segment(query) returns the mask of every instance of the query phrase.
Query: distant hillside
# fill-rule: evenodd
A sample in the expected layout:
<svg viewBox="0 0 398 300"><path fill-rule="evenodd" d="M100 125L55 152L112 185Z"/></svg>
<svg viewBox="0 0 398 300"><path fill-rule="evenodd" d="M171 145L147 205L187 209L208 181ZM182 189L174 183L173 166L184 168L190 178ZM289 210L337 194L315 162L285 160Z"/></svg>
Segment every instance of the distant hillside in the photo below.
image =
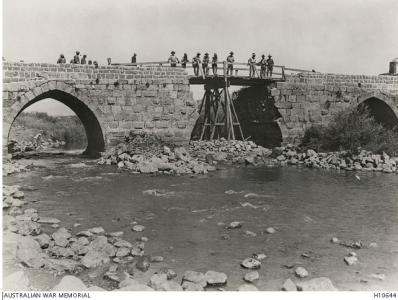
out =
<svg viewBox="0 0 398 300"><path fill-rule="evenodd" d="M32 142L34 136L41 132L44 139L49 140L65 142L65 149L81 149L86 147L87 143L86 134L83 125L77 116L50 116L46 113L42 112L29 112L27 113L21 113L13 123L9 137L9 140L15 140L19 143L27 143Z"/></svg>

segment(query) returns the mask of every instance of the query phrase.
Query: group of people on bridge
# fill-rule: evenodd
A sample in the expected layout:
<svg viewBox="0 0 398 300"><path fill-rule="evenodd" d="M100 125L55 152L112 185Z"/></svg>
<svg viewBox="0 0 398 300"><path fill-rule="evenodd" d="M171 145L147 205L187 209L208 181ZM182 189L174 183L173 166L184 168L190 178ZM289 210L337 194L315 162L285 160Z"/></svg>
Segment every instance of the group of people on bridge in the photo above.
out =
<svg viewBox="0 0 398 300"><path fill-rule="evenodd" d="M258 63L256 60L256 54L252 52L252 56L249 58L248 63L249 69L249 76L252 78L256 77L263 78L271 78L274 66L274 62L270 54L266 60L264 53L262 56L262 58ZM198 52L192 60L192 65L194 72L194 76L199 76L200 70L200 64L202 68L202 76L209 76L209 65L211 64L212 71L214 76L218 76L217 72L218 70L218 62L219 64L217 53L214 53L213 57L210 59L208 52L204 54L203 60L200 59L201 53ZM171 51L171 54L168 61L172 67L176 67L180 63L182 68L186 68L187 64L191 61L189 61L187 53L184 54L181 61L175 56L175 51ZM226 76L233 76L233 72L235 60L233 51L232 50L226 58L227 72ZM260 66L260 74L257 74L256 66Z"/></svg>
<svg viewBox="0 0 398 300"><path fill-rule="evenodd" d="M85 53L80 59L80 51L76 51L76 53L73 58L73 59L70 60L70 64L80 64L84 65L86 64L90 65L94 65L94 67L98 68L98 62L96 61L89 60L88 61L87 56ZM66 59L64 55L65 54L60 54L60 55L57 61L57 64L66 64Z"/></svg>

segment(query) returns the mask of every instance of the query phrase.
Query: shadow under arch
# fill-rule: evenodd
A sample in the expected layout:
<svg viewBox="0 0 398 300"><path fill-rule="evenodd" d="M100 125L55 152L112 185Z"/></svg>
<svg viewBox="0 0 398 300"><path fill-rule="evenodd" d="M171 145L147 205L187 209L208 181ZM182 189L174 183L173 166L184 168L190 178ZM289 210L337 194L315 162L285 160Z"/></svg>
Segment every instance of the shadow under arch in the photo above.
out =
<svg viewBox="0 0 398 300"><path fill-rule="evenodd" d="M85 129L86 134L87 138L87 147L83 153L85 155L92 157L99 157L100 153L104 151L105 147L104 135L99 122L94 114L89 107L77 98L70 94L60 90L50 90L34 98L22 107L14 118L9 129L7 137L9 137L10 132L13 124L15 120L26 108L39 101L44 99L49 98L53 99L62 103L71 109L75 113L82 123Z"/></svg>
<svg viewBox="0 0 398 300"><path fill-rule="evenodd" d="M282 116L276 107L274 100L269 94L267 87L263 86L256 86L254 87L245 87L236 92L234 99L234 103L237 113L245 138L250 137L255 143L264 147L271 148L281 146L283 139L282 129L278 121Z"/></svg>
<svg viewBox="0 0 398 300"><path fill-rule="evenodd" d="M377 122L381 124L385 127L391 129L398 125L398 119L392 108L384 101L376 97L370 97L360 103L358 106L359 109L363 108L367 108L369 112L374 118Z"/></svg>

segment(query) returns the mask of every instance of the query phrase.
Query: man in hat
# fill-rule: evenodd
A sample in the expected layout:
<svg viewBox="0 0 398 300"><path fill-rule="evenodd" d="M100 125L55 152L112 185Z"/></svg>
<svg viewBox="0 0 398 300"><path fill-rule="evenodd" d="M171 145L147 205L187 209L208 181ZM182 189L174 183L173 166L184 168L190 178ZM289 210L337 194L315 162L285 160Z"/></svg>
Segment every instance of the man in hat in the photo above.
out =
<svg viewBox="0 0 398 300"><path fill-rule="evenodd" d="M254 53L252 53L252 57L250 59L249 57L248 64L250 69L249 74L250 78L255 77L256 69L255 70L256 60L256 54Z"/></svg>
<svg viewBox="0 0 398 300"><path fill-rule="evenodd" d="M228 56L226 60L227 62L227 77L230 74L232 77L233 69L233 64L235 60L233 55L234 55L233 51L231 51L229 56Z"/></svg>
<svg viewBox="0 0 398 300"><path fill-rule="evenodd" d="M66 62L66 60L63 54L60 54L60 56L58 60L57 59L57 64L65 64Z"/></svg>
<svg viewBox="0 0 398 300"><path fill-rule="evenodd" d="M176 67L177 63L179 63L179 61L177 57L175 55L175 51L171 51L171 55L168 60L169 64L170 62L171 67Z"/></svg>
<svg viewBox="0 0 398 300"><path fill-rule="evenodd" d="M200 53L198 52L196 56L196 57L193 58L192 63L193 68L195 76L199 76L199 65L201 62L200 57Z"/></svg>
<svg viewBox="0 0 398 300"><path fill-rule="evenodd" d="M208 65L210 61L209 54L207 53L205 53L202 64L203 74L204 76L208 76L209 70L209 69Z"/></svg>
<svg viewBox="0 0 398 300"><path fill-rule="evenodd" d="M80 64L80 52L78 51L76 51L76 54L73 59L73 63L76 64Z"/></svg>
<svg viewBox="0 0 398 300"><path fill-rule="evenodd" d="M80 63L82 64L86 64L87 62L87 56L85 53L82 58Z"/></svg>
<svg viewBox="0 0 398 300"><path fill-rule="evenodd" d="M217 76L217 68L218 58L216 53L215 52L212 58L212 67L213 75L216 76Z"/></svg>
<svg viewBox="0 0 398 300"><path fill-rule="evenodd" d="M181 61L181 64L182 68L186 69L184 68L186 68L186 64L189 62L188 58L187 53L184 53L184 55Z"/></svg>
<svg viewBox="0 0 398 300"><path fill-rule="evenodd" d="M273 68L274 64L274 62L271 55L268 55L268 58L266 62L267 62L267 77L272 77Z"/></svg>
<svg viewBox="0 0 398 300"><path fill-rule="evenodd" d="M259 63L260 67L260 78L264 78L266 77L266 73L267 59L266 61L265 56L263 53L262 58Z"/></svg>
<svg viewBox="0 0 398 300"><path fill-rule="evenodd" d="M131 58L131 63L136 63L136 58L137 54L135 52Z"/></svg>

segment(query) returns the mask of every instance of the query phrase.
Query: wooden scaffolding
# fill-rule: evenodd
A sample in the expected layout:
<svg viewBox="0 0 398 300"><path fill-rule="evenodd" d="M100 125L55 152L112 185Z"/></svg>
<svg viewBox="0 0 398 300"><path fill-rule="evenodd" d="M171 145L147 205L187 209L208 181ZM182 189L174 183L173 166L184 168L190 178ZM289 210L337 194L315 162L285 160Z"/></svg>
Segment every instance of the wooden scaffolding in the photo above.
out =
<svg viewBox="0 0 398 300"><path fill-rule="evenodd" d="M224 81L210 81L204 85L205 91L199 110L199 114L201 114L203 110L204 119L199 131L200 133L199 140L209 140L218 139L223 137L227 139L227 140L244 139L242 129L237 116L235 108L228 89L229 85L226 66L224 62Z"/></svg>

